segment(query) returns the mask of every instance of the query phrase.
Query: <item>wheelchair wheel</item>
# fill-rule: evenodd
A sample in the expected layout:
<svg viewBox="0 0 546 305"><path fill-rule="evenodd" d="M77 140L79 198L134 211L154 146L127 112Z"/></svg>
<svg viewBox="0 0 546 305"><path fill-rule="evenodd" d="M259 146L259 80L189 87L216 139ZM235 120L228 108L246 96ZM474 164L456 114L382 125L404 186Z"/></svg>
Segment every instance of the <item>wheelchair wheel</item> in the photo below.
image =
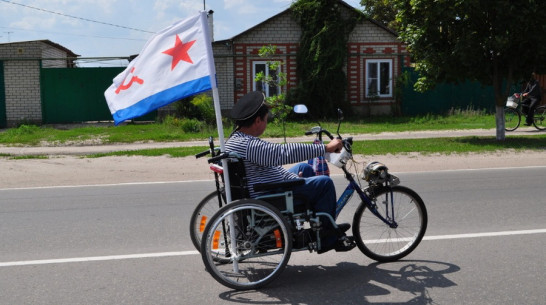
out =
<svg viewBox="0 0 546 305"><path fill-rule="evenodd" d="M210 220L205 229L201 244L201 255L207 270L218 282L230 288L240 290L256 289L268 284L278 277L285 267L290 257L292 249L292 232L286 221L278 209L268 203L259 200L249 199L243 199L231 203L218 211Z"/></svg>
<svg viewBox="0 0 546 305"><path fill-rule="evenodd" d="M190 235L192 242L197 250L200 250L202 236L206 225L210 219L225 203L225 195L222 191L222 201L220 201L218 195L218 191L213 191L201 200L201 201L194 210L190 219Z"/></svg>
<svg viewBox="0 0 546 305"><path fill-rule="evenodd" d="M513 131L519 127L521 120L521 114L516 110L512 108L507 107L504 109L505 125L505 131Z"/></svg>
<svg viewBox="0 0 546 305"><path fill-rule="evenodd" d="M428 221L426 208L422 199L415 192L408 188L401 186L395 186L388 188L380 188L373 191L372 201L380 215L388 220L393 220L397 223L397 228L392 228L371 212L365 203L361 203L355 213L353 221L353 233L357 244L359 248L364 254L370 258L380 262L390 262L398 260L409 254L415 249L422 239L425 233Z"/></svg>
<svg viewBox="0 0 546 305"><path fill-rule="evenodd" d="M546 106L540 106L535 109L533 120L534 119L533 123L535 127L539 130L545 130L546 128Z"/></svg>

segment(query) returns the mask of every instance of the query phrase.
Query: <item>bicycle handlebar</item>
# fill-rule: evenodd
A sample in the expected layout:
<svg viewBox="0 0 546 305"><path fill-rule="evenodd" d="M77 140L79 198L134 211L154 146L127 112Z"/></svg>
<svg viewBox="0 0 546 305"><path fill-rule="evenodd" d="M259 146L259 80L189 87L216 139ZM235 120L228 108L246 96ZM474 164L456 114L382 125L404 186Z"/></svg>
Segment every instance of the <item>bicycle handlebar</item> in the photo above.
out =
<svg viewBox="0 0 546 305"><path fill-rule="evenodd" d="M222 152L215 156L208 159L208 163L214 163L223 159L231 158L235 158L241 160L242 160L241 156L238 154L234 152Z"/></svg>
<svg viewBox="0 0 546 305"><path fill-rule="evenodd" d="M323 127L317 126L315 127L314 127L310 130L305 132L305 136L306 135L318 134L320 139L320 135L323 134L327 135L332 141L334 138L330 132L327 130L321 128Z"/></svg>
<svg viewBox="0 0 546 305"><path fill-rule="evenodd" d="M218 155L214 157L208 159L208 163L214 163L218 161L229 157L229 153L227 152L223 152Z"/></svg>
<svg viewBox="0 0 546 305"><path fill-rule="evenodd" d="M195 155L196 159L199 158L200 158L210 153L210 150L206 150L206 151L201 152Z"/></svg>

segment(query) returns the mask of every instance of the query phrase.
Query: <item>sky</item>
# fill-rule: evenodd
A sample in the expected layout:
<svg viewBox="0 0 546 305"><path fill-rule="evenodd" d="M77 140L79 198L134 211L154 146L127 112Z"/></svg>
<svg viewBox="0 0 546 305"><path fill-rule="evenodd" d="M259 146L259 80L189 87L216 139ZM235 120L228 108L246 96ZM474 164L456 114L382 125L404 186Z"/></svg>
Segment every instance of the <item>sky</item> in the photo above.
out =
<svg viewBox="0 0 546 305"><path fill-rule="evenodd" d="M128 65L126 60L105 60L104 57L125 57L139 53L146 42L153 34L181 19L195 14L204 9L214 11L214 40L228 39L287 9L293 0L117 0L0 0L0 43L37 40L46 39L59 44L86 59L78 60L78 66L100 66L107 67ZM361 9L360 0L344 0L351 6Z"/></svg>

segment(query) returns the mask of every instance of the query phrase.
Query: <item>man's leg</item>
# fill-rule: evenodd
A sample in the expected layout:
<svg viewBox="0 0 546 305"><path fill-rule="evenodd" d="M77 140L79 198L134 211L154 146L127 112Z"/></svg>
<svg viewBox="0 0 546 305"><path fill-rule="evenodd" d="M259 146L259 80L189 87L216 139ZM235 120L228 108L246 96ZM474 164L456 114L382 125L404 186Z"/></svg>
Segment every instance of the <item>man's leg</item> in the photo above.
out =
<svg viewBox="0 0 546 305"><path fill-rule="evenodd" d="M531 98L530 100L527 116L527 124L529 125L533 124L534 120L534 112L536 108L538 105L539 100L535 98Z"/></svg>
<svg viewBox="0 0 546 305"><path fill-rule="evenodd" d="M288 171L300 176L304 178L309 177L315 176L315 173L313 169L309 164L305 163L300 163L295 165L291 168Z"/></svg>
<svg viewBox="0 0 546 305"><path fill-rule="evenodd" d="M315 212L321 212L329 214L335 221L336 197L335 187L331 178L323 175L305 178L306 184L293 188L294 197L303 196L310 202ZM323 216L319 218L322 223L321 238L321 249L318 253L323 253L335 248L338 251L346 251L351 250L355 246L354 242L350 242L344 235L343 232L334 229L334 225L329 217ZM349 224L343 226L345 230L349 228Z"/></svg>
<svg viewBox="0 0 546 305"><path fill-rule="evenodd" d="M295 197L305 197L311 204L316 212L324 212L329 214L333 217L335 217L336 194L334 185L332 179L327 176L314 176L312 177L305 178L305 184L294 188L293 191Z"/></svg>
<svg viewBox="0 0 546 305"><path fill-rule="evenodd" d="M528 110L530 102L531 102L530 98L527 98L523 100L521 104L522 105L522 109L521 109L523 114L527 115L528 114Z"/></svg>

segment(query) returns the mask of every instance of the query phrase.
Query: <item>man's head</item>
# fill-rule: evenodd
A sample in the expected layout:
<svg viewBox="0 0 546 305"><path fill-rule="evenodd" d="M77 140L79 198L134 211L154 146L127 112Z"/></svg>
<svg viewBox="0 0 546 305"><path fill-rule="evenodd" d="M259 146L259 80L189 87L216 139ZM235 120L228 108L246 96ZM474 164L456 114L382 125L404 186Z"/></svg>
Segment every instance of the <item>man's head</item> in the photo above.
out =
<svg viewBox="0 0 546 305"><path fill-rule="evenodd" d="M265 96L262 92L258 91L254 91L248 93L241 98L234 106L231 111L231 117L239 128L252 126L258 117L263 121L269 112L269 108L265 101Z"/></svg>

